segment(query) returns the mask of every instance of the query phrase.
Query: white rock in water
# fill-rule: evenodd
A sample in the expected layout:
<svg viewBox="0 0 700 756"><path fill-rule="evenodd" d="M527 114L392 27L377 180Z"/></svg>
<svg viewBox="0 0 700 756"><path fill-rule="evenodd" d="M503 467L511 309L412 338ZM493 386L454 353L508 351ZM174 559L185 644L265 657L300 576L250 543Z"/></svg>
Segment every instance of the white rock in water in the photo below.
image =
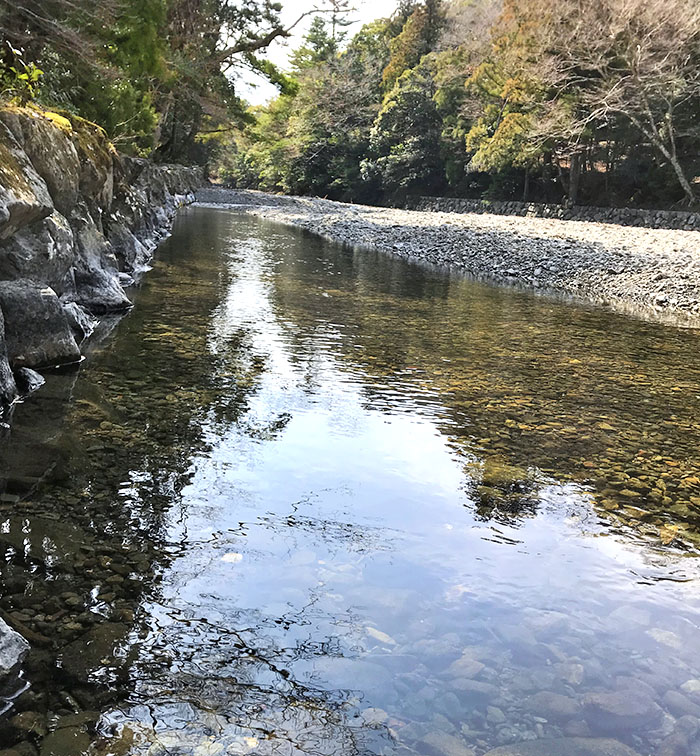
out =
<svg viewBox="0 0 700 756"><path fill-rule="evenodd" d="M377 726L382 724L388 720L389 716L387 712L380 708L372 707L365 709L361 712L361 716L364 723L369 726Z"/></svg>
<svg viewBox="0 0 700 756"><path fill-rule="evenodd" d="M19 634L13 630L0 618L0 680L15 671L29 650L29 645L25 639Z"/></svg>
<svg viewBox="0 0 700 756"><path fill-rule="evenodd" d="M396 641L392 637L385 633L371 626L368 626L365 628L368 635L382 643L389 645L396 645Z"/></svg>
<svg viewBox="0 0 700 756"><path fill-rule="evenodd" d="M646 633L660 644L677 650L681 649L683 644L679 636L671 631L660 629L662 628L652 628Z"/></svg>
<svg viewBox="0 0 700 756"><path fill-rule="evenodd" d="M681 685L680 687L683 692L689 694L700 694L700 679L690 679Z"/></svg>
<svg viewBox="0 0 700 756"><path fill-rule="evenodd" d="M193 752L193 756L217 756L224 751L224 744L213 740L203 742L196 747Z"/></svg>

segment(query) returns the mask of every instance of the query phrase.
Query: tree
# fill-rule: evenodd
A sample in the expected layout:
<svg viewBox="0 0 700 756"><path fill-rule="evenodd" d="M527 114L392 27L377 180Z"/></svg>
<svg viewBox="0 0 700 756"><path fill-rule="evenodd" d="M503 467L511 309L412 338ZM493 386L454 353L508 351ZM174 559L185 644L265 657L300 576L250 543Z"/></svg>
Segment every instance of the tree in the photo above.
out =
<svg viewBox="0 0 700 756"><path fill-rule="evenodd" d="M304 38L303 44L292 53L290 60L292 70L298 72L316 66L321 63L329 61L337 52L337 45L333 36L328 32L326 20L320 16L316 16L312 21L309 29Z"/></svg>
<svg viewBox="0 0 700 756"><path fill-rule="evenodd" d="M444 165L440 149L441 121L434 99L436 88L433 76L433 61L424 58L421 64L401 75L385 99L371 131L369 156L362 168L364 178L369 181L378 180L386 197L393 200L405 200L410 194L431 194L441 189L444 183Z"/></svg>
<svg viewBox="0 0 700 756"><path fill-rule="evenodd" d="M432 51L438 42L443 20L441 0L425 0L425 2L413 7L400 32L390 43L391 56L383 74L383 84L386 91L390 90L403 73L417 65L423 56Z"/></svg>
<svg viewBox="0 0 700 756"><path fill-rule="evenodd" d="M236 94L236 80L243 69L255 69L284 88L291 82L261 55L273 40L288 36L296 25L317 10L304 11L290 26L281 23L281 4L268 0L121 0L22 0L0 0L0 32L26 65L44 72L39 96L49 105L59 104L103 125L121 149L153 154L156 159L177 161L206 160L199 131L223 128L226 123L245 121L245 107ZM327 10L340 25L344 11L342 0L335 0ZM14 66L0 59L3 83Z"/></svg>
<svg viewBox="0 0 700 756"><path fill-rule="evenodd" d="M511 0L507 10L511 23L527 36L526 61L548 90L549 123L562 124L562 103L573 103L568 112L568 131L574 136L592 128L614 128L617 121L627 121L672 169L687 201L692 204L697 199L687 174L687 160L697 149L699 136L697 114L700 107L700 5L681 0L528 0Z"/></svg>

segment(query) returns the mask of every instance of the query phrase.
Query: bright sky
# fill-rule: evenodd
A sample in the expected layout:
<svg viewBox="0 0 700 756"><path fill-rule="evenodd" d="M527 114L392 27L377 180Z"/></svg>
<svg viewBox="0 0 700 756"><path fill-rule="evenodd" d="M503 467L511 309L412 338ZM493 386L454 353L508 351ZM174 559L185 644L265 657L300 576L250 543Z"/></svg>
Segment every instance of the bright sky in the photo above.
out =
<svg viewBox="0 0 700 756"><path fill-rule="evenodd" d="M357 10L349 16L355 23L347 28L350 35L354 34L363 24L375 19L391 15L396 8L397 0L356 0L352 4ZM312 19L308 17L295 28L291 37L287 40L274 42L266 52L266 56L282 68L286 68L290 52L298 46ZM249 74L238 87L238 93L252 104L261 104L276 96L278 90L260 77ZM291 25L302 13L322 4L307 0L282 0L283 8L282 17L285 23Z"/></svg>

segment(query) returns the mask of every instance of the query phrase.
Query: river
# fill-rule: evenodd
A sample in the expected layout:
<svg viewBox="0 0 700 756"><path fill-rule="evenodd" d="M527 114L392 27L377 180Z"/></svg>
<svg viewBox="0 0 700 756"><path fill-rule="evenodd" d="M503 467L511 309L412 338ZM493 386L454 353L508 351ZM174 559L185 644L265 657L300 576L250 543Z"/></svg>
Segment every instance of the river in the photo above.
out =
<svg viewBox="0 0 700 756"><path fill-rule="evenodd" d="M700 355L697 332L475 282L385 255L337 246L307 234L232 211L192 207L184 210L136 292L133 312L95 333L81 369L50 374L45 387L16 408L0 452L1 614L29 637L32 647L24 675L29 684L0 721L0 744L22 756L267 754L464 756L535 739L547 745L532 753L573 753L566 737L614 738L639 753L698 753L694 743L700 712L700 650L697 546L700 506ZM586 753L615 754L609 742L595 739Z"/></svg>

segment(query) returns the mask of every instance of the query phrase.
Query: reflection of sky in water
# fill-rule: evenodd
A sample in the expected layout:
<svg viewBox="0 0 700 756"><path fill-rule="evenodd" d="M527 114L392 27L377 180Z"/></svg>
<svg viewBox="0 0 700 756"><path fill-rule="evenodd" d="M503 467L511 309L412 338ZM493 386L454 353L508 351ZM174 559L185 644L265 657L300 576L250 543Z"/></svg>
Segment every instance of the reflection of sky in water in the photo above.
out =
<svg viewBox="0 0 700 756"><path fill-rule="evenodd" d="M209 346L224 380L237 381L251 362L264 366L245 413L231 422L217 405L203 428L212 447L193 460L191 483L182 491L182 505L171 512L170 539L178 545L157 601L141 607L150 629L134 671L136 705L129 712L108 717L111 722L136 721L149 750L155 725L162 748L174 753L333 753L411 748L429 733L444 732L479 750L528 737L598 734L595 715L558 717L527 708L522 701L544 689L580 702L585 694L662 681L660 691L700 675L695 582L671 582L695 573L694 563L651 548L630 534L617 534L595 513L587 486L527 469L528 516L493 518L480 517L469 475L481 465L480 452L464 440L444 435L456 424L437 390L407 378L382 379L346 357L353 324L329 322L313 305L325 293L310 276L295 308L305 308L306 323L299 323L276 288L280 252L311 241L272 230L264 238L234 242L229 261L234 275L226 295L212 316ZM667 736L673 724L666 720L643 726L600 726L641 750ZM455 661L472 655L472 668L462 679L450 672ZM484 721L490 706L504 714L500 726ZM249 220L244 228L255 235L261 227ZM334 266L321 260L329 280Z"/></svg>

